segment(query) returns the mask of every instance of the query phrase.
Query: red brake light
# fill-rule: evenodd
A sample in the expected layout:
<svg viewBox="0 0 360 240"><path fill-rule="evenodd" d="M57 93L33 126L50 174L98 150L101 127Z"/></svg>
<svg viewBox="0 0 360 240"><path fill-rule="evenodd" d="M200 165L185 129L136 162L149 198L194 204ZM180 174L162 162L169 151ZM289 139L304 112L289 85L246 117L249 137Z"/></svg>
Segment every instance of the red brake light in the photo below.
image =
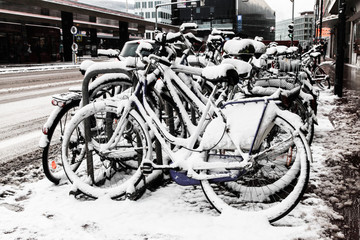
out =
<svg viewBox="0 0 360 240"><path fill-rule="evenodd" d="M48 128L44 126L42 129L43 134L47 135L48 133L49 128L48 130Z"/></svg>
<svg viewBox="0 0 360 240"><path fill-rule="evenodd" d="M51 105L57 106L57 101L54 99L52 99L51 103L53 104Z"/></svg>

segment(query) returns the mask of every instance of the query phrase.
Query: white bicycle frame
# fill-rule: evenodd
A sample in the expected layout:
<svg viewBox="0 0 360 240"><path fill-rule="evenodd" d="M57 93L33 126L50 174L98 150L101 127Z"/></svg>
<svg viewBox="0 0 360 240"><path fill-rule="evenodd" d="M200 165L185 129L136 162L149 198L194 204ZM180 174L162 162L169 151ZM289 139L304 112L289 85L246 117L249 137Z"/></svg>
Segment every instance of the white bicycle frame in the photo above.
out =
<svg viewBox="0 0 360 240"><path fill-rule="evenodd" d="M160 63L157 69L152 73L145 76L140 76L138 84L133 94L126 100L122 100L118 107L118 113L122 114L115 130L109 142L101 147L102 153L110 152L117 144L123 131L125 130L127 116L133 108L133 104L135 104L139 113L159 141L163 149L168 155L173 164L158 165L154 164L150 159L144 159L142 164L147 163L154 167L154 169L180 169L188 172L188 176L198 180L205 180L226 177L230 177L231 173L200 174L196 172L200 170L221 169L227 170L230 169L242 169L252 166L251 162L252 158L234 143L233 145L244 161L238 162L207 162L192 158L188 159L192 152L204 152L205 154L206 149L194 148L195 143L199 140L201 140L201 136L210 120L210 119L220 117L225 124L226 121L221 110L214 105L213 100L213 96L216 91L216 87L212 92L206 104L201 101L176 74L170 67ZM189 132L190 137L186 138L177 137L169 133L147 101L146 97L146 88L149 83L157 80L157 75L161 72L165 78L162 79L169 90L172 98L177 106L182 117L185 125ZM173 81L193 102L202 113L199 121L197 125L193 124L179 96L178 91L174 86ZM173 152L169 143L183 147L183 151ZM142 104L138 96L141 91L141 87L143 89L142 96ZM269 98L265 103L264 113L268 102L273 99ZM230 104L242 103L246 104L248 100L242 101ZM256 131L254 142L258 134ZM259 126L262 121L262 116L259 122Z"/></svg>

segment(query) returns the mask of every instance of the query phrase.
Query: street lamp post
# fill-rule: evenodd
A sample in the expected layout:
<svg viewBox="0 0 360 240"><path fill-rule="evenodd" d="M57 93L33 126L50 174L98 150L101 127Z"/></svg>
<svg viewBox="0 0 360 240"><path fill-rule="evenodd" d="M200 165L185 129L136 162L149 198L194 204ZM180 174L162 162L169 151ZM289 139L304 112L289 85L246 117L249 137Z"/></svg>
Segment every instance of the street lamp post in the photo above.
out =
<svg viewBox="0 0 360 240"><path fill-rule="evenodd" d="M321 0L320 3L321 4L320 8L320 12L319 16L320 14L320 18L319 33L319 39L321 42L322 36L322 28L323 12L323 0Z"/></svg>
<svg viewBox="0 0 360 240"><path fill-rule="evenodd" d="M290 0L292 3L292 24L294 24L294 0ZM291 46L293 46L293 32L291 35Z"/></svg>
<svg viewBox="0 0 360 240"><path fill-rule="evenodd" d="M343 75L344 71L345 49L345 41L346 29L345 31L346 23L346 1L344 0L339 0L338 5L339 12L338 17L338 21L337 42L337 48L335 74L334 88L334 92L338 97L342 97L343 95Z"/></svg>

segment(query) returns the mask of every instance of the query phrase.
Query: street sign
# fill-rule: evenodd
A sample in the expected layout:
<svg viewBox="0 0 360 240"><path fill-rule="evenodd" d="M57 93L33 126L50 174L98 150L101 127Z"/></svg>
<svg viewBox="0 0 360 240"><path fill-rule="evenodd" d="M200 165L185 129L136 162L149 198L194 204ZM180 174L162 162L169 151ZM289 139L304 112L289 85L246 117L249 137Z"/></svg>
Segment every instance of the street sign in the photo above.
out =
<svg viewBox="0 0 360 240"><path fill-rule="evenodd" d="M77 28L74 26L72 26L70 30L70 31L73 35L77 34Z"/></svg>
<svg viewBox="0 0 360 240"><path fill-rule="evenodd" d="M242 32L242 15L237 15L237 30L238 32Z"/></svg>
<svg viewBox="0 0 360 240"><path fill-rule="evenodd" d="M78 45L75 43L73 43L71 47L72 51L75 52L78 50Z"/></svg>

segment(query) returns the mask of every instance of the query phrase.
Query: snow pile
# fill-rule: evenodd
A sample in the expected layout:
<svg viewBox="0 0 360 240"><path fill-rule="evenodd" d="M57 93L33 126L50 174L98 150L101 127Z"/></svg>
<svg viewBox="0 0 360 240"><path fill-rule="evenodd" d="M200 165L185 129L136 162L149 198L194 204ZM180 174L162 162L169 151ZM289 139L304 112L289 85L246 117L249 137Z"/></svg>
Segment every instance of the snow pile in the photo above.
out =
<svg viewBox="0 0 360 240"><path fill-rule="evenodd" d="M102 56L106 56L113 57L118 56L120 52L118 49L99 49L97 50L98 54L98 55Z"/></svg>
<svg viewBox="0 0 360 240"><path fill-rule="evenodd" d="M340 209L352 204L343 197L347 190L358 192L356 183L360 178L356 175L342 180L341 165L347 164L349 170L353 166L346 161L349 152L358 150L358 131L353 137L345 125L356 126L355 120L359 110L351 110L347 108L337 109L334 103L341 101L335 97L328 91L320 95L318 118L319 125L315 129L315 138L312 147L314 161L311 165L310 186L299 205L285 217L271 225L265 219L235 212L225 212L220 215L212 208L204 196L200 187L184 187L171 183L152 191L148 190L138 201L115 201L108 199L89 200L82 197L76 199L68 194L71 188L68 184L55 186L46 179L39 180L40 163L36 161L34 167L24 171L19 168L0 178L0 239L124 239L128 240L147 239L269 239L283 240L300 239L308 240L319 239L325 240L345 237L343 233L332 221L343 221L344 218L335 212L327 201L331 202ZM342 128L347 130L341 135ZM337 117L335 110L341 113Z"/></svg>
<svg viewBox="0 0 360 240"><path fill-rule="evenodd" d="M152 239L217 239L235 238L241 236L245 239L289 239L302 237L307 227L306 225L293 227L273 227L265 219L246 216L231 212L225 213L219 216L208 205L199 187L195 190L191 187L180 187L174 184L158 189L154 192L147 192L139 201L115 201L108 199L101 199L94 201L80 201L68 195L68 185L54 186L45 179L28 185L24 188L17 190L14 196L8 196L6 200L0 202L0 231L5 239L21 239L25 236L29 239ZM311 232L304 235L311 236Z"/></svg>
<svg viewBox="0 0 360 240"><path fill-rule="evenodd" d="M17 73L25 72L42 71L55 70L70 69L79 68L79 66L78 65L68 64L54 64L52 65L46 65L32 66L18 67L0 68L0 74Z"/></svg>

